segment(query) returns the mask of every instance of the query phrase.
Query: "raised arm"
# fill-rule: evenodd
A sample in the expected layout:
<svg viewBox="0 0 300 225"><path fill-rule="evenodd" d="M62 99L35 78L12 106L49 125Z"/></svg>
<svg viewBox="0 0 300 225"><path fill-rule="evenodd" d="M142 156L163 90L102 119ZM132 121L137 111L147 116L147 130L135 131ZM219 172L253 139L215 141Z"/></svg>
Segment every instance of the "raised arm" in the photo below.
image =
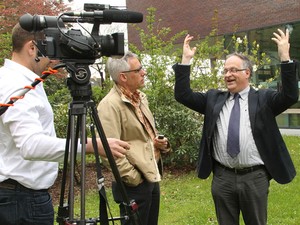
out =
<svg viewBox="0 0 300 225"><path fill-rule="evenodd" d="M193 57L196 51L196 47L191 48L190 46L190 42L193 38L194 37L188 34L185 38L184 40L183 49L182 62L180 63L185 64L190 64L190 61Z"/></svg>
<svg viewBox="0 0 300 225"><path fill-rule="evenodd" d="M277 44L278 48L278 55L281 62L289 61L290 59L289 51L290 47L289 38L289 32L287 28L285 33L280 29L278 29L278 33L273 32L274 37L272 38L271 39Z"/></svg>

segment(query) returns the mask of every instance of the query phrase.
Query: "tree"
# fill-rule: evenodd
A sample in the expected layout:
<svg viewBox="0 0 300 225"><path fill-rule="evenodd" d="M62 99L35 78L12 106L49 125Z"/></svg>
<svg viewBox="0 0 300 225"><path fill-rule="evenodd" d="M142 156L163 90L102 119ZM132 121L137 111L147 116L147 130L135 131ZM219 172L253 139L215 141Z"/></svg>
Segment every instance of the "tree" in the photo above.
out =
<svg viewBox="0 0 300 225"><path fill-rule="evenodd" d="M148 8L147 23L146 29L142 29L137 25L132 25L138 30L141 41L141 46L129 45L130 50L138 54L144 67L147 71L147 82L143 90L148 96L150 107L154 115L157 128L160 132L168 137L171 143L173 149L173 153L164 158L165 162L170 165L178 165L189 166L196 162L203 121L203 117L197 113L193 112L175 101L173 92L174 86L174 75L171 66L180 61L181 57L182 40L188 31L184 31L171 35L171 28L167 27L160 27L160 20L155 18L156 8ZM240 39L233 36L231 45L226 49L224 49L224 38L217 36L217 11L214 20L214 26L210 34L206 37L196 37L193 45L197 46L197 53L192 61L191 86L196 91L204 91L211 88L224 88L223 78L221 74L225 57L229 52L236 51L243 52L249 55L256 64L255 68L270 64L268 57L261 51L256 43L249 44L247 38ZM66 134L68 104L71 100L69 93L64 80L59 80L55 78L47 78L45 85L55 116L57 135L64 138ZM106 95L110 88L112 83L110 79L104 79L101 87L93 87L93 97L96 104ZM102 61L105 62L105 56Z"/></svg>
<svg viewBox="0 0 300 225"><path fill-rule="evenodd" d="M46 0L6 0L2 3L2 7L0 9L1 16L0 25L0 33L10 33L12 28L17 22L20 16L26 13L41 15L57 15L61 12L62 12L66 9L65 5L59 2L60 1Z"/></svg>
<svg viewBox="0 0 300 225"><path fill-rule="evenodd" d="M11 31L13 27L18 21L19 17L26 13L42 15L57 15L61 12L63 12L66 8L64 4L60 3L60 1L46 0L5 0L0 6L0 41L1 45L0 60L0 65L4 64L2 59L10 57L11 47Z"/></svg>
<svg viewBox="0 0 300 225"><path fill-rule="evenodd" d="M148 8L147 23L147 30L141 29L138 25L134 25L139 32L141 43L141 48L130 44L130 49L134 52L138 54L141 59L143 66L147 72L147 80L145 88L143 90L148 96L150 106L155 118L157 129L163 134L167 136L171 143L174 152L165 159L165 163L186 165L196 161L197 155L197 151L192 150L197 148L200 133L199 124L194 122L199 120L198 115L184 107L175 101L173 92L174 86L174 77L171 66L179 60L180 52L180 48L176 47L176 43L186 35L187 31L183 31L171 36L171 28L163 27L159 27L160 20L156 20L155 15L156 9L152 7Z"/></svg>
<svg viewBox="0 0 300 225"><path fill-rule="evenodd" d="M171 28L159 27L161 21L155 18L156 8L150 7L146 16L147 26L145 30L136 25L132 25L138 30L141 41L140 47L130 44L130 50L136 53L140 56L143 66L147 71L147 81L144 89L149 99L150 108L154 114L158 130L164 134L169 138L174 152L163 160L170 165L180 165L189 166L196 162L201 134L203 120L203 116L188 109L175 101L173 92L174 86L174 75L171 66L177 62L180 62L182 45L183 41L181 41L188 32L184 31L171 35ZM241 41L233 36L231 45L226 49L224 49L224 38L218 36L217 11L213 19L213 26L210 35L203 37L196 37L193 43L197 48L197 52L192 62L191 83L191 87L196 91L204 91L213 88L225 88L221 72L223 67L224 59L228 52L235 51L243 52L252 58L258 68L262 65L269 64L270 61L264 53L260 53L259 46L252 42L252 47L250 50L246 37ZM175 44L180 40L179 47Z"/></svg>

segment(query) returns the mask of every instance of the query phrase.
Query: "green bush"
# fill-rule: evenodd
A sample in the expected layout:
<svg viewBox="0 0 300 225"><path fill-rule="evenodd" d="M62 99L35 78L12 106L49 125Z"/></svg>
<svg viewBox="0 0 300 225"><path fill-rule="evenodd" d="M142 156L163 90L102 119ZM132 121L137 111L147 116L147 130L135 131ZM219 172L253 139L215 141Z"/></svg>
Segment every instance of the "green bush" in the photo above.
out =
<svg viewBox="0 0 300 225"><path fill-rule="evenodd" d="M180 62L182 41L188 31L184 31L171 35L171 28L165 27L159 27L160 21L155 18L156 8L148 8L147 25L146 29L142 29L136 24L132 25L138 30L141 42L141 46L135 46L129 43L129 49L138 55L147 74L145 85L142 91L146 93L149 101L150 108L154 115L156 126L159 132L167 137L171 144L173 152L164 156L164 161L166 165L173 166L187 166L194 165L197 159L203 121L203 116L183 106L174 100L174 82L175 77L171 66L176 63ZM192 89L196 91L205 91L212 88L224 88L223 76L221 74L225 55L229 54L229 49L224 49L224 39L217 36L217 29L213 28L211 34L205 38L196 37L192 44L197 47L197 52L192 62L191 83ZM59 136L66 134L67 115L66 111L68 102L70 102L70 97L67 93L68 91L64 84L52 82L52 88L48 88L49 99L54 109L56 121L56 129ZM233 36L230 51L236 51L243 52L251 57L256 64L256 68L271 63L266 55L259 50L259 46L253 43L251 49L248 48L249 44L246 38L242 41ZM112 86L112 82L107 76L101 85L93 87L93 98L96 105L108 92Z"/></svg>

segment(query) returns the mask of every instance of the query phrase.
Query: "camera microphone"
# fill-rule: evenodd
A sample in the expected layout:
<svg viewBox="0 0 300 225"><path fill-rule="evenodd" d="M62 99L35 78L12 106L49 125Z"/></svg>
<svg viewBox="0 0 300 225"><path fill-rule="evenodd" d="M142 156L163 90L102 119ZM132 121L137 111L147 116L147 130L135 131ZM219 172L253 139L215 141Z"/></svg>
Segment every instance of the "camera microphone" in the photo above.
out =
<svg viewBox="0 0 300 225"><path fill-rule="evenodd" d="M113 22L126 23L139 23L143 21L143 14L138 12L117 10L103 10L105 11L71 12L67 12L62 14L69 17L61 17L58 22L60 27L64 27L64 22L86 22L90 23L99 22L108 24ZM30 32L34 32L42 30L46 28L51 28L57 27L57 23L58 17L55 16L33 15L27 13L20 17L19 22L22 28ZM72 18L72 16L76 16L81 18Z"/></svg>
<svg viewBox="0 0 300 225"><path fill-rule="evenodd" d="M115 10L105 10L103 11L92 11L84 12L86 11L80 12L68 12L64 13L64 15L71 16L77 16L83 18L89 18L91 17L100 22L109 23L115 22L124 23L139 23L143 21L143 14L138 12L129 11Z"/></svg>

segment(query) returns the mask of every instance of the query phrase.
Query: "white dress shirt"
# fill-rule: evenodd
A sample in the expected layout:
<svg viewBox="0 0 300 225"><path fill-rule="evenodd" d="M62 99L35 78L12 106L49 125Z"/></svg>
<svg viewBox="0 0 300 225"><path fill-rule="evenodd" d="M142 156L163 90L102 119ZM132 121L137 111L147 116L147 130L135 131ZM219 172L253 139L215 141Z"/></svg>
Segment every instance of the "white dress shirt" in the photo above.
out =
<svg viewBox="0 0 300 225"><path fill-rule="evenodd" d="M217 125L214 132L214 137L213 142L214 148L213 157L219 162L225 166L232 168L241 168L264 164L257 149L253 136L250 122L248 104L248 95L250 88L249 85L247 88L240 92L240 99L239 97L240 106L240 152L237 157L233 158L227 153L227 141L229 120L230 114L234 104L234 99L232 93L226 101L223 107L217 120Z"/></svg>
<svg viewBox="0 0 300 225"><path fill-rule="evenodd" d="M58 162L63 160L65 149L65 139L56 138L53 119L53 113L45 92L42 83L39 83L34 90L31 90L25 94L24 98L15 102L13 106L9 107L6 111L0 118L0 182L9 178L13 179L25 186L32 189L47 189L53 184L57 176L58 168ZM27 68L13 61L6 59L4 65L0 70L0 103L7 103L12 96L18 96L18 91L31 84L38 76Z"/></svg>

